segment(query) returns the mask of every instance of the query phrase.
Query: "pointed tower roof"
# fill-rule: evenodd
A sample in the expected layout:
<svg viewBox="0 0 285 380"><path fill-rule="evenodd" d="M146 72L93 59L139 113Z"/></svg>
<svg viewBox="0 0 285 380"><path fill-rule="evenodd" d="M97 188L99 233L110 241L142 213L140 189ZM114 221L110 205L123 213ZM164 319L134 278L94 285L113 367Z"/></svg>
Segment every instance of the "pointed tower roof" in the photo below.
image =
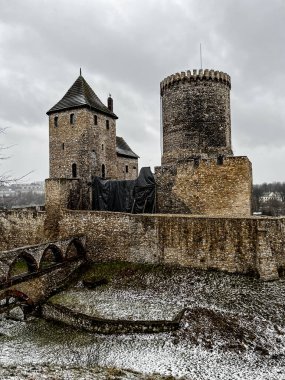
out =
<svg viewBox="0 0 285 380"><path fill-rule="evenodd" d="M118 118L110 109L103 104L95 93L83 77L84 76L80 75L64 96L61 100L52 107L47 113L48 115L52 113L60 111L74 108L87 106L88 107L116 119Z"/></svg>

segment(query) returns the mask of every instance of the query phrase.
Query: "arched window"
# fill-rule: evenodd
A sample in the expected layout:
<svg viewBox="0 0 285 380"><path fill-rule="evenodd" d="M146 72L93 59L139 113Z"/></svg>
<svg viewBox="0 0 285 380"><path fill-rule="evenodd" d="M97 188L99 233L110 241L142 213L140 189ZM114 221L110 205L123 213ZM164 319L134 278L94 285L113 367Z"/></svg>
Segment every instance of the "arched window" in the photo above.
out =
<svg viewBox="0 0 285 380"><path fill-rule="evenodd" d="M74 162L72 165L72 177L75 178L77 177L77 166Z"/></svg>
<svg viewBox="0 0 285 380"><path fill-rule="evenodd" d="M74 114L72 114L74 113L70 114L70 124L74 124Z"/></svg>
<svg viewBox="0 0 285 380"><path fill-rule="evenodd" d="M106 120L106 129L109 130L109 120Z"/></svg>
<svg viewBox="0 0 285 380"><path fill-rule="evenodd" d="M102 178L105 179L106 174L105 170L105 166L106 165L102 164Z"/></svg>
<svg viewBox="0 0 285 380"><path fill-rule="evenodd" d="M58 116L55 116L54 119L54 127L58 127Z"/></svg>
<svg viewBox="0 0 285 380"><path fill-rule="evenodd" d="M97 125L98 122L97 115L94 115L94 125Z"/></svg>

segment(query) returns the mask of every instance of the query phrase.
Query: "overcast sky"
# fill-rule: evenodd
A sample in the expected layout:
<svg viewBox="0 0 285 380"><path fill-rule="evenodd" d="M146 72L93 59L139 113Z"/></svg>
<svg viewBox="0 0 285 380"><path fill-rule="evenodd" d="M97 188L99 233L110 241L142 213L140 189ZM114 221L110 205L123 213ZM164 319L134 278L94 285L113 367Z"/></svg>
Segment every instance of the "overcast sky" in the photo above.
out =
<svg viewBox="0 0 285 380"><path fill-rule="evenodd" d="M124 137L134 151L141 157L139 166L160 166L160 104L159 83L165 77L178 71L200 68L199 46L202 42L203 58L203 67L227 72L232 77L231 105L232 113L232 144L235 155L247 155L253 164L254 183L285 181L285 0L54 0L0 0L0 128L7 128L5 135L0 135L3 146L15 145L6 152L11 158L1 162L0 173L9 172L14 178L34 170L24 181L42 180L48 177L48 120L46 113L65 93L77 78L80 66L84 77L105 104L109 92L114 100L114 111L119 117L117 124L117 135Z"/></svg>

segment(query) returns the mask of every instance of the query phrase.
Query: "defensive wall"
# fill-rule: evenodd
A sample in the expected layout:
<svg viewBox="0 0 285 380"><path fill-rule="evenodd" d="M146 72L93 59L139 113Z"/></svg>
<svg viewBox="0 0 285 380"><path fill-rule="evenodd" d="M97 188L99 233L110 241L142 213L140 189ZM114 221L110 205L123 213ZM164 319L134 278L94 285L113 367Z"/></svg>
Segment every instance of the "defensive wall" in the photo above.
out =
<svg viewBox="0 0 285 380"><path fill-rule="evenodd" d="M18 209L6 211L0 211L0 251L3 251L12 249L26 245L32 245L41 243L50 240L50 235L48 230L46 230L44 225L46 218L46 212L39 212L34 208L29 208L27 209Z"/></svg>
<svg viewBox="0 0 285 380"><path fill-rule="evenodd" d="M242 218L208 217L188 215L175 215L165 214L139 215L107 212L66 210L59 211L60 218L56 220L57 228L52 231L53 236L57 232L57 239L63 239L80 234L86 235L86 245L87 257L93 261L105 261L118 260L186 266L201 269L214 269L234 273L255 273L265 280L277 279L285 268L285 218L262 218L254 217ZM45 213L38 214L18 211L16 215L12 212L0 214L1 233L5 238L0 244L0 250L9 249L35 242L47 241L49 231L45 229L46 224ZM48 225L53 225L50 219Z"/></svg>
<svg viewBox="0 0 285 380"><path fill-rule="evenodd" d="M175 165L167 165L155 168L155 175L157 187L156 204L156 209L158 213L181 213L198 215L217 216L222 215L225 217L229 216L248 217L251 215L252 173L251 163L247 157L243 156L237 157L221 157L217 159L211 158L204 159L198 158L178 163Z"/></svg>

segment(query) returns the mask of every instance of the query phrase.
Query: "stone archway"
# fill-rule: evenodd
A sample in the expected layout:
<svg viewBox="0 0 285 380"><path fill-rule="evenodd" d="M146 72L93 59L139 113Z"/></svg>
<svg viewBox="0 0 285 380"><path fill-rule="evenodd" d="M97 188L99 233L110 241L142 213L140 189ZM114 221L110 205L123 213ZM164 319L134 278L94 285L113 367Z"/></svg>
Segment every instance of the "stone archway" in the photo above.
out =
<svg viewBox="0 0 285 380"><path fill-rule="evenodd" d="M17 277L24 276L28 274L37 272L38 271L38 267L37 263L35 259L30 253L23 251L16 257L10 265L7 277L8 280L12 278Z"/></svg>
<svg viewBox="0 0 285 380"><path fill-rule="evenodd" d="M62 252L60 248L54 244L49 244L45 250L44 251L41 258L39 266L39 270L41 270L45 269L62 262L64 260Z"/></svg>
<svg viewBox="0 0 285 380"><path fill-rule="evenodd" d="M86 251L85 253L85 249L81 242L78 238L75 238L71 240L67 247L65 255L65 259L71 259L75 257L85 257Z"/></svg>

